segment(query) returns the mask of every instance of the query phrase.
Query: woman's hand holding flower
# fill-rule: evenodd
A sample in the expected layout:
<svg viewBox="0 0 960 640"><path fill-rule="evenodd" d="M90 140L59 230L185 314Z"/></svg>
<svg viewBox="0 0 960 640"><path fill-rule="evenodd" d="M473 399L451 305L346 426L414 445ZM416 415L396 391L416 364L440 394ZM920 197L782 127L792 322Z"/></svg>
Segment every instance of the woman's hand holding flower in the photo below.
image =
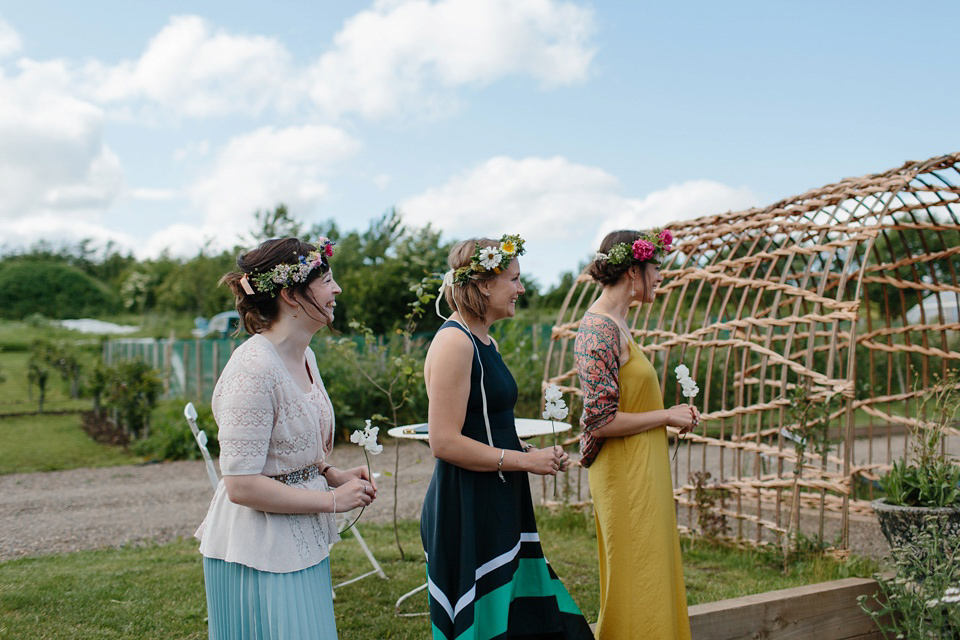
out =
<svg viewBox="0 0 960 640"><path fill-rule="evenodd" d="M337 511L340 512L350 511L358 507L364 507L372 503L376 496L376 489L372 483L362 478L355 478L337 487L334 491L336 498Z"/></svg>
<svg viewBox="0 0 960 640"><path fill-rule="evenodd" d="M666 414L666 422L668 425L679 429L681 434L684 434L691 431L698 425L700 417L700 412L695 406L688 404L679 404L665 410Z"/></svg>
<svg viewBox="0 0 960 640"><path fill-rule="evenodd" d="M373 479L368 468L366 465L344 470L340 470L332 466L326 475L330 487L336 487L341 486L355 479L363 480L373 486L375 498L377 494L378 490L374 477Z"/></svg>
<svg viewBox="0 0 960 640"><path fill-rule="evenodd" d="M530 449L526 455L528 467L528 471L540 475L556 475L561 471L565 471L569 464L569 456L562 448L557 446L540 449Z"/></svg>

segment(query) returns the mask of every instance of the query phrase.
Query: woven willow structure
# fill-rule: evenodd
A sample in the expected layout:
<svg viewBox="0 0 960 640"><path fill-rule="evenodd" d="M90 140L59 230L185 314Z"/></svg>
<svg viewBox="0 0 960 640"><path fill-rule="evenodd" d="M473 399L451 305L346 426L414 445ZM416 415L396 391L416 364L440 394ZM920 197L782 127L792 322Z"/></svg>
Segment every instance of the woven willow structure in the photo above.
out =
<svg viewBox="0 0 960 640"><path fill-rule="evenodd" d="M824 519L839 548L848 548L850 519L873 517L869 505L877 476L902 454L921 393L951 368L960 367L960 157L960 153L905 164L884 173L848 179L769 206L670 224L677 249L662 266L664 280L654 304L633 308L628 318L633 334L658 371L667 405L683 402L673 369L683 361L702 390L695 402L704 410L700 430L684 439L672 470L682 529L712 527L715 533L759 543L781 540L791 529L824 537ZM555 383L574 396L572 416L579 417L576 399L580 392L572 360L573 342L580 318L600 291L589 276L580 275L568 293L553 332L545 368L544 384ZM830 409L829 448L820 455L808 441L799 476L796 472L801 426L798 408ZM806 391L807 405L796 400L797 390ZM955 429L948 441L952 449L959 440Z"/></svg>

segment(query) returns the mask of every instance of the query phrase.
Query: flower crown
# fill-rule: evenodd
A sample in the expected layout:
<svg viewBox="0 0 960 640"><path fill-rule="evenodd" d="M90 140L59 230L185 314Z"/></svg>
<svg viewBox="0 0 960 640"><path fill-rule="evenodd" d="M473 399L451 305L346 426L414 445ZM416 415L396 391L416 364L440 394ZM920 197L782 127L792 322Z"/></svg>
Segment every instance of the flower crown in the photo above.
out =
<svg viewBox="0 0 960 640"><path fill-rule="evenodd" d="M453 282L460 285L465 285L477 274L484 273L491 270L498 274L509 266L512 259L524 254L524 240L518 235L502 235L499 246L495 247L477 247L468 265L455 269L453 276Z"/></svg>
<svg viewBox="0 0 960 640"><path fill-rule="evenodd" d="M607 253L597 252L594 259L598 261L605 261L615 266L631 260L641 263L652 260L661 263L666 253L672 250L673 235L669 229L655 229L642 235L631 244L625 242L616 244L609 249Z"/></svg>
<svg viewBox="0 0 960 640"><path fill-rule="evenodd" d="M241 280L241 286L248 295L253 295L255 286L256 291L262 293L270 293L271 297L276 296L276 290L286 288L298 283L303 283L314 269L321 266L328 266L328 258L332 257L334 252L333 248L336 243L325 237L319 237L315 243L316 250L309 252L306 256L300 255L295 263L280 263L268 271L251 274L244 274ZM251 287L251 280L254 286Z"/></svg>

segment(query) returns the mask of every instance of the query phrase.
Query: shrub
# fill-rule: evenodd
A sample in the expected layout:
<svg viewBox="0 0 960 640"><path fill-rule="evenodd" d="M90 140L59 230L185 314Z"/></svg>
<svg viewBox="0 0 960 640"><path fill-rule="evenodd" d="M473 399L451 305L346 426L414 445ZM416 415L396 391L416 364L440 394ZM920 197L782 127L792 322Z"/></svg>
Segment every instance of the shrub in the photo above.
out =
<svg viewBox="0 0 960 640"><path fill-rule="evenodd" d="M200 459L202 455L184 416L185 401L180 398L161 401L153 410L150 417L150 432L148 436L133 443L132 450L137 454L151 459L162 460L191 460ZM209 404L193 402L198 413L197 426L207 434L208 440L207 447L214 459L219 455L218 430Z"/></svg>
<svg viewBox="0 0 960 640"><path fill-rule="evenodd" d="M38 312L50 318L80 317L87 315L114 311L119 308L118 298L102 283L74 267L60 263L25 259L11 259L0 264L0 318L22 319Z"/></svg>

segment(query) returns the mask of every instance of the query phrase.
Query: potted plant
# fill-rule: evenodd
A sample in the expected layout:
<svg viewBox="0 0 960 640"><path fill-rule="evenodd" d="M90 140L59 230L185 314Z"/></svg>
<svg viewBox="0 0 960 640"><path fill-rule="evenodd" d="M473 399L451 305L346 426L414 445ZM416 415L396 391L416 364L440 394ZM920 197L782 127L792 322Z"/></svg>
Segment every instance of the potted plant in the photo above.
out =
<svg viewBox="0 0 960 640"><path fill-rule="evenodd" d="M892 548L910 546L914 532L932 517L941 524L946 535L960 538L960 465L946 454L945 440L960 409L960 375L952 369L948 375L920 396L906 451L903 458L894 462L892 469L879 480L886 497L871 502L882 530Z"/></svg>

